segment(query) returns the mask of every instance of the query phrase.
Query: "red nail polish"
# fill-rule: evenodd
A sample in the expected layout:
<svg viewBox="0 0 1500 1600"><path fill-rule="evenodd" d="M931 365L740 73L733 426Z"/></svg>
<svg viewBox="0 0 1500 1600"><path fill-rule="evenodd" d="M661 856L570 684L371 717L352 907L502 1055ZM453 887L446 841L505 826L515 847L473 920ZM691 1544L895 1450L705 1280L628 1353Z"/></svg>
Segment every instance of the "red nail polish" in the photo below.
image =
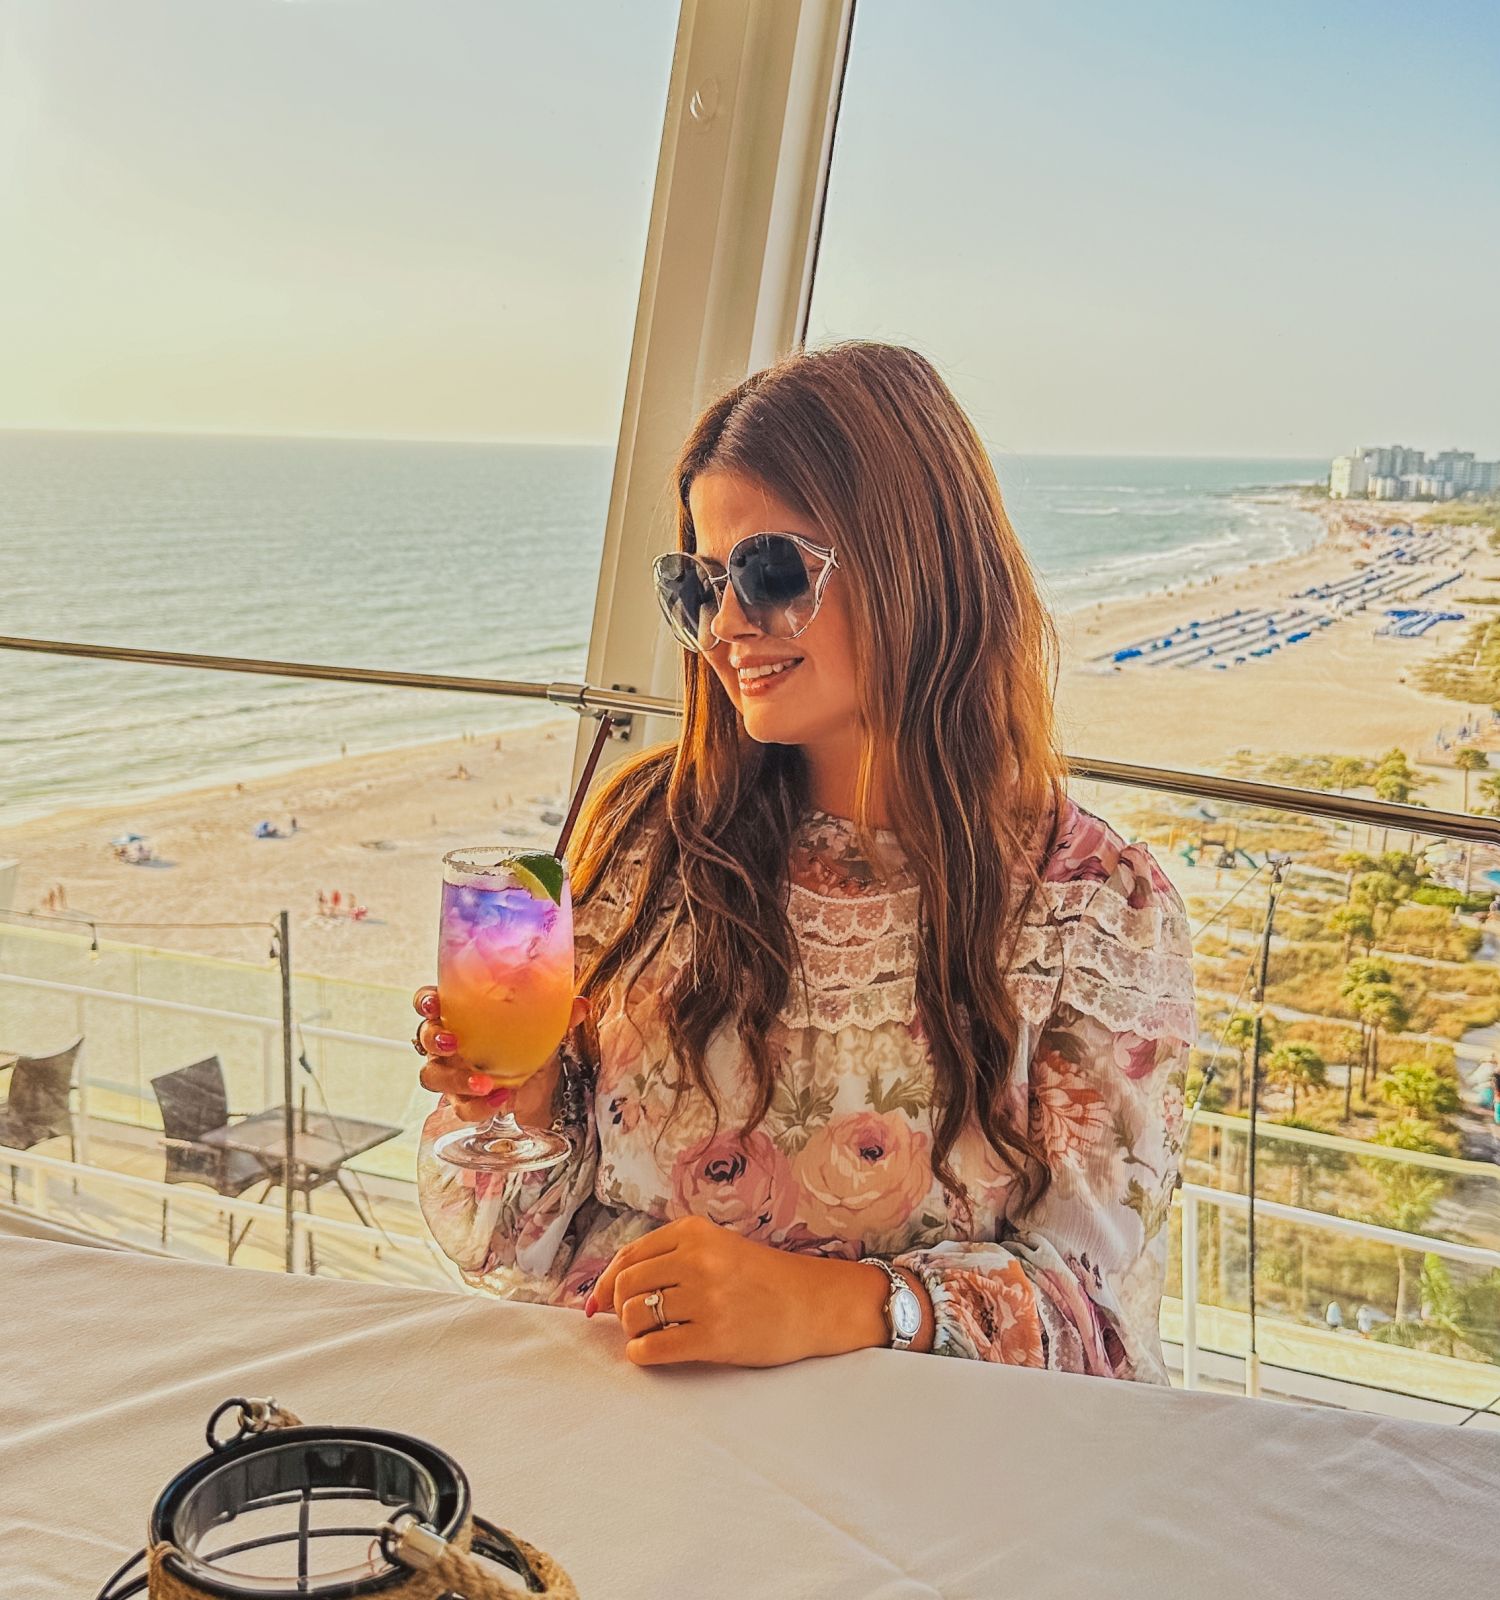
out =
<svg viewBox="0 0 1500 1600"><path fill-rule="evenodd" d="M439 1053L447 1055L456 1052L458 1045L456 1035L447 1031L438 1031L434 1036L434 1044Z"/></svg>
<svg viewBox="0 0 1500 1600"><path fill-rule="evenodd" d="M439 997L435 994L429 994L422 998L419 1005L419 1009L424 1016L431 1018L437 1014L439 1007Z"/></svg>
<svg viewBox="0 0 1500 1600"><path fill-rule="evenodd" d="M591 1293L585 1303L584 1309L586 1318L590 1318L595 1314L597 1307L595 1303L594 1297Z"/></svg>
<svg viewBox="0 0 1500 1600"><path fill-rule="evenodd" d="M495 1088L493 1080L485 1074L475 1072L468 1077L468 1087L472 1095L486 1096L493 1092Z"/></svg>

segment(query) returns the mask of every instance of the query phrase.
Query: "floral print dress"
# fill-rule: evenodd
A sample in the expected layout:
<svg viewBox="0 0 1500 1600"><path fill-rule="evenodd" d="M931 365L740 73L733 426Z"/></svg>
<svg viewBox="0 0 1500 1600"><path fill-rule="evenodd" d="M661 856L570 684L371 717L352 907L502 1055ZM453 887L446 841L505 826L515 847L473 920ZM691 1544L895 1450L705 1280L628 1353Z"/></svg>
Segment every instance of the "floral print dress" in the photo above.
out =
<svg viewBox="0 0 1500 1600"><path fill-rule="evenodd" d="M751 1104L737 1037L726 1028L710 1044L706 1061L722 1106L718 1133L706 1097L690 1090L669 1122L677 1073L655 998L689 953L673 940L642 971L625 1007L618 986L595 997L598 1062L563 1051L578 1092L559 1094L574 1155L551 1171L506 1179L452 1170L431 1157L431 1140L457 1123L443 1104L425 1124L418 1183L432 1233L470 1282L507 1297L577 1306L622 1244L692 1213L779 1248L847 1258L877 1254L920 1275L935 1308L934 1353L1165 1383L1157 1323L1182 1130L1185 1065L1196 1031L1189 931L1180 898L1143 844L1128 844L1106 823L1069 800L1063 828L1028 912L1008 977L1023 1023L1010 1092L1053 1171L1049 1191L1025 1218L1013 1218L1014 1178L976 1127L961 1135L949 1159L968 1197L949 1192L933 1175L933 1071L915 1001L919 890L893 833L875 835L882 870L861 859L851 822L813 811L799 830L791 861L788 912L806 969L770 1037L781 1066L769 1114L742 1145L735 1136ZM576 918L580 957L585 959L628 905L629 857L616 883L606 880Z"/></svg>

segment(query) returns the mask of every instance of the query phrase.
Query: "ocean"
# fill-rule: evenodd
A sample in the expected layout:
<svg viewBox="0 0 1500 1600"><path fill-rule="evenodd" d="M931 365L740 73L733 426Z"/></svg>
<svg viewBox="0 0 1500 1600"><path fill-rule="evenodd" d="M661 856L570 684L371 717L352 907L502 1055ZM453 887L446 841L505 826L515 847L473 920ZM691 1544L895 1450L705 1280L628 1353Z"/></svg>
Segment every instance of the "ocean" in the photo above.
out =
<svg viewBox="0 0 1500 1600"><path fill-rule="evenodd" d="M601 446L548 446L0 431L0 633L165 649L545 681L582 679L610 484L611 450ZM0 653L0 824L58 809L232 780L358 752L536 721L540 704ZM1323 476L1323 461L1005 456L995 462L1009 510L1054 608L1065 610L1296 552L1320 537L1320 519L1270 489Z"/></svg>

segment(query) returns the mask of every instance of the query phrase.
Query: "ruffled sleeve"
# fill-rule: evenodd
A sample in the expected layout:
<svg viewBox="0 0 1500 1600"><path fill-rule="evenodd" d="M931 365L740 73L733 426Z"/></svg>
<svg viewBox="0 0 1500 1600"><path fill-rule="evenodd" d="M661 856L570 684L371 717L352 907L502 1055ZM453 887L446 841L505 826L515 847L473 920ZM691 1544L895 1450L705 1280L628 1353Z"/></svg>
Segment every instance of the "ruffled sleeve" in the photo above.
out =
<svg viewBox="0 0 1500 1600"><path fill-rule="evenodd" d="M1017 950L1016 991L1030 1042L1028 1128L1053 1173L1048 1191L1031 1211L1002 1226L994 1242L947 1242L894 1257L920 1276L934 1303L935 1353L1161 1383L1167 1382L1157 1328L1168 1238L1167 1221L1178 1172L1187 1056L1196 1038L1190 934L1180 897L1143 844L1126 845L1100 819L1078 812L1074 829L1048 867L1044 918L1026 929Z"/></svg>
<svg viewBox="0 0 1500 1600"><path fill-rule="evenodd" d="M507 1176L455 1169L432 1154L433 1141L461 1123L443 1099L424 1123L418 1159L418 1193L424 1217L435 1239L471 1284L511 1298L535 1301L580 1301L613 1253L601 1241L617 1220L593 1195L600 1153L592 1087L596 1069L584 1050L581 1030L574 1030L559 1048L559 1080L551 1126L568 1136L573 1150L567 1159L546 1171ZM575 950L579 968L591 961L627 909L639 852L622 852L620 868L601 883L587 903L575 909Z"/></svg>

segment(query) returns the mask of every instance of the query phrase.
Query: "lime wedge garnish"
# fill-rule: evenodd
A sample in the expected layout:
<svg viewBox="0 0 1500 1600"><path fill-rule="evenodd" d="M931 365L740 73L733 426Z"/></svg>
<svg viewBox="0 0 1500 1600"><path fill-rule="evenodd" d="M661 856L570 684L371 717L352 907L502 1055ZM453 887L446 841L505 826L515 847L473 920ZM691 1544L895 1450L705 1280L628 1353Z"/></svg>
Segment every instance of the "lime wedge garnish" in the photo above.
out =
<svg viewBox="0 0 1500 1600"><path fill-rule="evenodd" d="M560 906L564 874L562 863L548 852L525 852L509 858L507 866L535 898L547 897Z"/></svg>

